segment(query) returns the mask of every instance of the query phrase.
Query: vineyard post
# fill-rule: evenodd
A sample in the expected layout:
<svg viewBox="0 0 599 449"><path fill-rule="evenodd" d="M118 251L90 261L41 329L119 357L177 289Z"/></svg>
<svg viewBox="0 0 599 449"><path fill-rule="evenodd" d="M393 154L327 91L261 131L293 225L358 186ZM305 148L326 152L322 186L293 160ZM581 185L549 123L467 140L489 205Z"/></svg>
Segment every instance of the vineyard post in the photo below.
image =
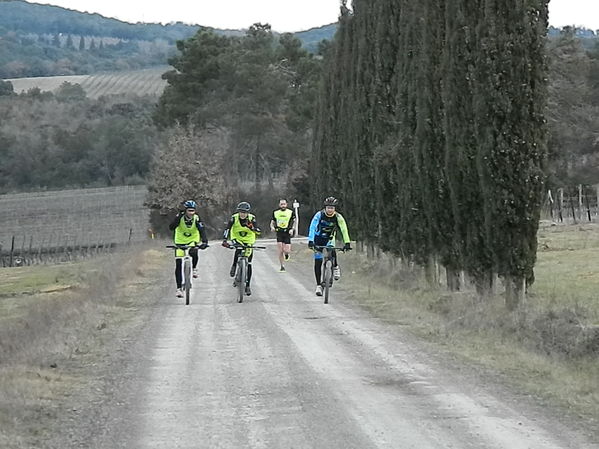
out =
<svg viewBox="0 0 599 449"><path fill-rule="evenodd" d="M11 248L9 258L9 267L12 267L13 265L14 249L15 241L15 237L13 234L11 241Z"/></svg>
<svg viewBox="0 0 599 449"><path fill-rule="evenodd" d="M38 248L37 262L40 263L42 262L42 258L41 253L42 255L42 249L45 242L45 238L43 236L42 239L40 241Z"/></svg>
<svg viewBox="0 0 599 449"><path fill-rule="evenodd" d="M588 187L586 193L584 196L584 201L587 208L587 216L589 220L589 222L592 222L593 220L591 217L591 200L589 200L589 191Z"/></svg>
<svg viewBox="0 0 599 449"><path fill-rule="evenodd" d="M578 204L579 216L579 220L582 221L583 209L582 189L582 184L579 184L578 189Z"/></svg>
<svg viewBox="0 0 599 449"><path fill-rule="evenodd" d="M33 239L33 235L30 236L30 237L28 253L28 265L30 265L33 263L32 246Z"/></svg>
<svg viewBox="0 0 599 449"><path fill-rule="evenodd" d="M572 214L574 224L577 224L577 221L575 208L572 195L571 192L568 196Z"/></svg>

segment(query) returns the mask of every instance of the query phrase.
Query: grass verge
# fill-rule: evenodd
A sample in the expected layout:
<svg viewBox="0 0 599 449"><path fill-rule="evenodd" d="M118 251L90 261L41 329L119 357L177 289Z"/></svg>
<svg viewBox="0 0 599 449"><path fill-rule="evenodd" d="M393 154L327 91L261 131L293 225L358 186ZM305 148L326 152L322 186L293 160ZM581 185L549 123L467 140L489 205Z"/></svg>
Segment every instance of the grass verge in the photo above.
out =
<svg viewBox="0 0 599 449"><path fill-rule="evenodd" d="M599 283L599 225L548 227L540 229L536 280L529 292L526 303L516 312L507 312L502 295L483 301L471 291L449 293L443 288L430 288L418 272L405 272L390 262L368 260L364 254L345 255L344 265L354 267L354 272L344 271L345 282L353 293L352 299L372 314L433 343L466 362L497 374L503 382L522 394L534 396L545 404L559 407L595 433L599 428L599 302L597 294Z"/></svg>
<svg viewBox="0 0 599 449"><path fill-rule="evenodd" d="M0 378L0 448L44 447L44 443L58 431L57 425L71 397L87 397L105 357L115 350L119 340L133 332L136 327L142 324L147 313L148 292L156 289L156 280L164 277L166 263L171 261L170 253L150 248L133 248L132 252L104 256L80 262L50 266L37 266L0 269Z"/></svg>

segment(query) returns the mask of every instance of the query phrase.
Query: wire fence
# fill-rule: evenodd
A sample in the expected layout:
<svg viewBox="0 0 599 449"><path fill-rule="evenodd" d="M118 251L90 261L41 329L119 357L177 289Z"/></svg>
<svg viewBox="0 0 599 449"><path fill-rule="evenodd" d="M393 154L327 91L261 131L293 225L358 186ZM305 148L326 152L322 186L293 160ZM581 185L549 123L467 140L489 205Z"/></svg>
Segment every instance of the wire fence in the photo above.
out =
<svg viewBox="0 0 599 449"><path fill-rule="evenodd" d="M560 188L547 191L542 212L542 218L548 220L558 223L573 224L595 222L599 222L599 185L581 185L572 187Z"/></svg>

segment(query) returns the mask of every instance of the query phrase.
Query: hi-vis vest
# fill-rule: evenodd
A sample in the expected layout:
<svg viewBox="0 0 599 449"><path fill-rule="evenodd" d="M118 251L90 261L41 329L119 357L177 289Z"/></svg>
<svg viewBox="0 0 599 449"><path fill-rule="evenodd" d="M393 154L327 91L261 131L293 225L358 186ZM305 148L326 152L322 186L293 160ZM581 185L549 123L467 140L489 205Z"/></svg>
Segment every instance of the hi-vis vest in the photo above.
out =
<svg viewBox="0 0 599 449"><path fill-rule="evenodd" d="M273 215L277 228L283 229L285 230L289 228L290 221L293 214L293 211L289 209L284 210L278 209L274 211Z"/></svg>
<svg viewBox="0 0 599 449"><path fill-rule="evenodd" d="M231 227L229 236L230 240L235 240L241 243L249 245L253 245L256 240L256 235L253 231L246 227L241 225L240 220L239 213L237 213L232 216L233 220L233 223ZM255 216L249 213L247 219L249 221L255 221Z"/></svg>
<svg viewBox="0 0 599 449"><path fill-rule="evenodd" d="M179 224L175 229L174 242L176 244L183 244L200 243L200 232L197 226L199 219L198 215L194 215L190 225L186 224L184 215L181 218Z"/></svg>

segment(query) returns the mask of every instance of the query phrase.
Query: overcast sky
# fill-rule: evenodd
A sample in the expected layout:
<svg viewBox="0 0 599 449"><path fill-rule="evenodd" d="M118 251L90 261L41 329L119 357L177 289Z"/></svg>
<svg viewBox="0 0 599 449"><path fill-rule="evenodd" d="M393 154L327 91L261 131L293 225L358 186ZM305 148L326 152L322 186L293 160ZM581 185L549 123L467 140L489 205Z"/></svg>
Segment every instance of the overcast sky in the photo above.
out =
<svg viewBox="0 0 599 449"><path fill-rule="evenodd" d="M41 0L31 2L57 5L82 11L93 12L131 22L158 22L167 23L173 21L178 21L220 28L246 28L256 22L270 23L275 31L298 31L335 22L339 12L339 0L179 0L161 1L139 0ZM599 29L599 0L550 0L550 24L559 27L566 25L579 25L595 30Z"/></svg>

